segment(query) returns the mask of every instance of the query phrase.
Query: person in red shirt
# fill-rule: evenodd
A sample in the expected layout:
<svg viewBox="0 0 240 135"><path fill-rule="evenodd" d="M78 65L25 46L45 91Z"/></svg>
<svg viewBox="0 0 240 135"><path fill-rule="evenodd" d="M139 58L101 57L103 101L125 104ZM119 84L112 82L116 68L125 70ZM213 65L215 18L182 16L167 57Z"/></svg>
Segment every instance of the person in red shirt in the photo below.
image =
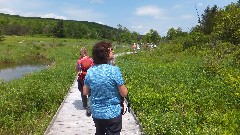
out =
<svg viewBox="0 0 240 135"><path fill-rule="evenodd" d="M87 103L87 96L85 95L83 95L83 90L84 80L88 69L92 66L93 66L93 60L92 58L88 56L87 49L84 47L82 47L80 51L80 57L77 61L76 66L76 70L78 73L78 88L81 93L82 103L83 101L83 106L86 110L88 106Z"/></svg>
<svg viewBox="0 0 240 135"><path fill-rule="evenodd" d="M136 52L137 54L136 47L136 43L134 43L132 47L135 54Z"/></svg>

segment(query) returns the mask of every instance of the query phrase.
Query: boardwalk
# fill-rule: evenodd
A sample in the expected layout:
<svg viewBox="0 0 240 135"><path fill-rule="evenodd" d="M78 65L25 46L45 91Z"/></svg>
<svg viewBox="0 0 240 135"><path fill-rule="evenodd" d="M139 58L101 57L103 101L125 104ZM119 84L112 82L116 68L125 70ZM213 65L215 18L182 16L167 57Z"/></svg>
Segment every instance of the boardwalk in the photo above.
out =
<svg viewBox="0 0 240 135"><path fill-rule="evenodd" d="M86 111L83 107L82 105L81 96L79 91L77 88L77 80L75 79L69 91L50 124L47 130L45 131L45 135L94 135L95 133L95 128L94 123L92 119L92 117L87 117L86 115ZM122 130L121 135L141 135L140 128L133 114L134 113L129 113L127 112L123 117L123 126Z"/></svg>

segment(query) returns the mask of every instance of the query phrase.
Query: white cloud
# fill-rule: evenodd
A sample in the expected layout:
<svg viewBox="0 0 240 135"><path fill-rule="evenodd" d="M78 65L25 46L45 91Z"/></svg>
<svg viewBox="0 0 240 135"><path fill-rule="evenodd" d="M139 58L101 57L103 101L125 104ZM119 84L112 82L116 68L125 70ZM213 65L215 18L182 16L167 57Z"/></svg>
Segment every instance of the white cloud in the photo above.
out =
<svg viewBox="0 0 240 135"><path fill-rule="evenodd" d="M26 13L20 14L21 16L28 17L39 17L42 16L35 13L29 12L28 12Z"/></svg>
<svg viewBox="0 0 240 135"><path fill-rule="evenodd" d="M2 8L1 10L0 8L0 12L3 13L13 15L18 15L18 12L20 11L16 11L11 9L6 8Z"/></svg>
<svg viewBox="0 0 240 135"><path fill-rule="evenodd" d="M104 25L104 23L102 22L98 22L96 23Z"/></svg>
<svg viewBox="0 0 240 135"><path fill-rule="evenodd" d="M150 6L147 6L136 8L135 14L139 16L151 16L155 18L156 19L160 18L164 14L162 10L159 8L158 7L149 5Z"/></svg>
<svg viewBox="0 0 240 135"><path fill-rule="evenodd" d="M43 18L50 18L61 19L66 20L67 18L67 17L55 15L56 14L46 14L41 17Z"/></svg>

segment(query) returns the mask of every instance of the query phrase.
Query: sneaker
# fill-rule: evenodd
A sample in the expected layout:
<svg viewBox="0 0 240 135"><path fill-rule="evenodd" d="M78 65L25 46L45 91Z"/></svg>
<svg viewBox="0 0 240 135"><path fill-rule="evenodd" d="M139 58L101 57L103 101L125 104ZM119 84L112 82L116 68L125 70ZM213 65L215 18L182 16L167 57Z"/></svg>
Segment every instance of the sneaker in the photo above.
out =
<svg viewBox="0 0 240 135"><path fill-rule="evenodd" d="M86 110L86 116L89 117L91 116L91 112L90 107L87 107Z"/></svg>

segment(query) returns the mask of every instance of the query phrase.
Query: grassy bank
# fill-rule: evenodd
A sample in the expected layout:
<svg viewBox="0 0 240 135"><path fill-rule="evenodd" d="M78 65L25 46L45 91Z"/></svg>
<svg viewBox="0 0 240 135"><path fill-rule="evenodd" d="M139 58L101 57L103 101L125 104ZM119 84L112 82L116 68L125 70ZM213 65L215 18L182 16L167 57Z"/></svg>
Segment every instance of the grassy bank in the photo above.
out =
<svg viewBox="0 0 240 135"><path fill-rule="evenodd" d="M132 107L143 126L144 132L149 135L166 134L220 134L238 134L240 130L240 73L239 64L236 59L239 54L239 47L223 44L219 44L219 47L212 48L204 47L200 49L192 48L184 51L181 45L172 44L170 45L162 45L155 50L150 52L144 52L134 55L127 55L120 58L118 65L120 66L126 81L132 103Z"/></svg>
<svg viewBox="0 0 240 135"><path fill-rule="evenodd" d="M56 49L68 47L72 48L74 52L73 56L78 57L80 48L85 47L89 50L91 50L91 46L97 42L97 40L72 39L68 39L64 38L60 39L58 38L34 37L30 36L26 37L22 36L6 36L5 40L2 42L0 42L0 63L23 63L26 61L30 61L34 59L46 59L54 61L57 61L54 59L61 59L61 58L65 59L63 56L67 54L62 53L60 57L53 54L57 52L49 52ZM113 43L113 46L119 48L113 51L115 51L115 53L126 51L130 50L129 49L129 45L120 45L116 43ZM89 51L89 55L91 55L91 51Z"/></svg>
<svg viewBox="0 0 240 135"><path fill-rule="evenodd" d="M0 115L0 130L1 134L43 134L59 106L63 100L71 85L76 75L74 69L75 62L78 57L78 53L82 43L74 39L60 39L26 37L7 37L5 41L1 43L1 53L0 58L2 64L7 63L23 63L32 59L44 59L51 62L50 68L27 75L21 79L17 79L7 83L0 84L1 93L0 102L0 106L1 110ZM90 46L94 42L87 42L86 44Z"/></svg>

